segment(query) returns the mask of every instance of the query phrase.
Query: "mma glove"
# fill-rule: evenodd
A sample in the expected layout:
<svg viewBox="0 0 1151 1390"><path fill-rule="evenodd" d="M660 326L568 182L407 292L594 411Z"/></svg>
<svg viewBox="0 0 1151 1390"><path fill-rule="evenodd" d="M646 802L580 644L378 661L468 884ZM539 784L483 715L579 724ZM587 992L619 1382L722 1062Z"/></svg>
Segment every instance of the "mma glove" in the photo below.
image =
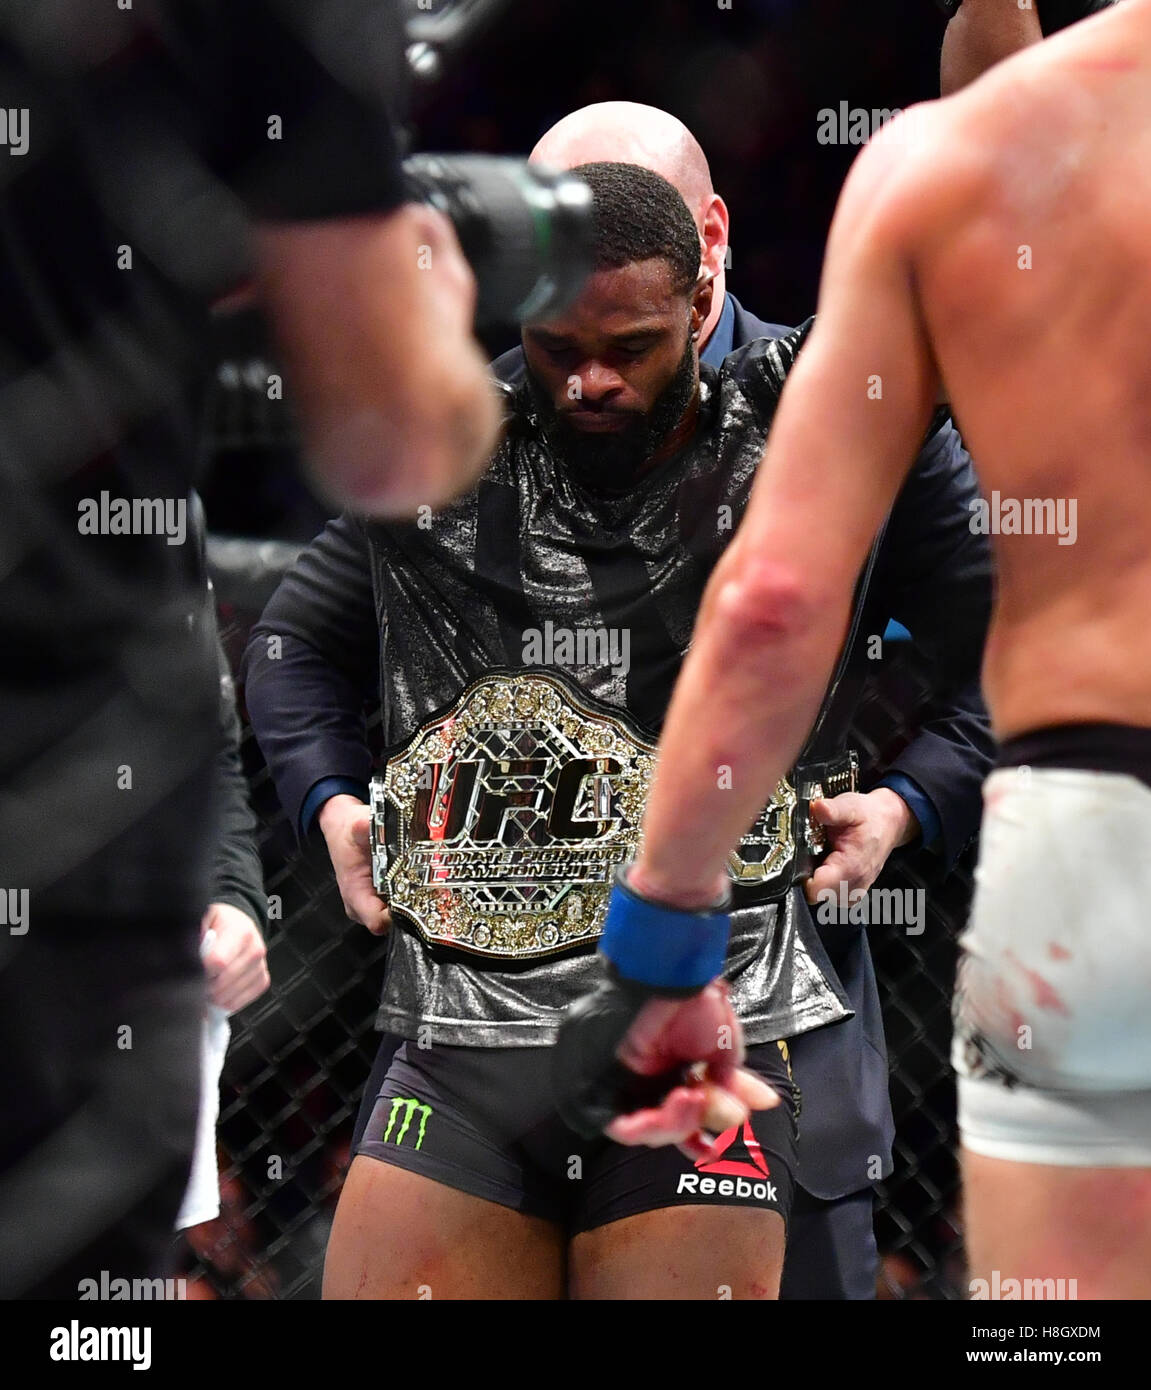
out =
<svg viewBox="0 0 1151 1390"><path fill-rule="evenodd" d="M654 1076L640 1076L618 1061L618 1049L644 1006L653 999L685 1000L699 994L723 973L730 933L730 889L723 902L707 912L690 912L664 906L641 895L629 885L625 868L619 875L611 893L597 957L602 977L594 988L571 1006L564 1017L553 1053L552 1076L557 1108L565 1123L585 1138L598 1137L615 1116L658 1104L673 1088L691 1079L692 1067L686 1063Z"/></svg>

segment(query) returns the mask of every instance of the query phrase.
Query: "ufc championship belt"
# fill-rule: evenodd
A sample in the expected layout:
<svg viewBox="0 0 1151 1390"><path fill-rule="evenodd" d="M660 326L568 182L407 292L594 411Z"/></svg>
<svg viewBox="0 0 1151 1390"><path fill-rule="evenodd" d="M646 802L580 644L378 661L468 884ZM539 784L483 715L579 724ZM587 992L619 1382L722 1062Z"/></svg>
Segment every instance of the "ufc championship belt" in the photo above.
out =
<svg viewBox="0 0 1151 1390"><path fill-rule="evenodd" d="M386 763L384 774L371 780L373 881L377 891L426 944L448 946L494 960L525 960L567 952L599 937L616 868L636 855L641 843L641 824L658 746L627 714L594 699L563 674L533 670L492 673L471 683L447 711L426 722ZM858 767L854 753L804 769L792 781L781 780L774 797L729 859L736 907L781 897L798 876L806 876L823 846L823 834L808 816L809 800L856 788Z"/></svg>

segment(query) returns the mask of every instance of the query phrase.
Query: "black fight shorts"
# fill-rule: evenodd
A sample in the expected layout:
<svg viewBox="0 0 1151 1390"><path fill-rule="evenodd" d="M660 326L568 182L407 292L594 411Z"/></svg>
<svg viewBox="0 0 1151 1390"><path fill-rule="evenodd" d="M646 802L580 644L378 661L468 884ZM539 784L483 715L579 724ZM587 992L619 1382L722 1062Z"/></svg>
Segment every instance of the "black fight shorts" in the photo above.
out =
<svg viewBox="0 0 1151 1390"><path fill-rule="evenodd" d="M551 1048L472 1048L435 1045L423 1051L410 1040L398 1050L387 1073L357 1153L412 1171L458 1190L565 1226L569 1237L647 1211L684 1205L740 1206L778 1212L787 1224L793 1192L798 1092L791 1075L785 1042L748 1047L746 1066L780 1093L783 1103L773 1110L753 1112L750 1120L720 1136L707 1158L694 1163L673 1146L654 1149L624 1146L603 1138L586 1140L568 1127L554 1110L550 1084Z"/></svg>

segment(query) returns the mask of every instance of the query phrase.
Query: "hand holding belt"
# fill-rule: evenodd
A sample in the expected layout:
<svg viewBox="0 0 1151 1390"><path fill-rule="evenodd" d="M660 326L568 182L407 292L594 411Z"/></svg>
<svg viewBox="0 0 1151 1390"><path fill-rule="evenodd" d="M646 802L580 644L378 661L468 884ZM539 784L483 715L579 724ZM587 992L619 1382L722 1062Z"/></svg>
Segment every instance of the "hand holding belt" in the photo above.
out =
<svg viewBox="0 0 1151 1390"><path fill-rule="evenodd" d="M810 814L810 802L858 789L859 763L854 749L829 759L801 763L777 788L776 795L729 857L729 871L736 885L735 903L736 907L783 898L794 884L807 880L822 857L827 845L826 833Z"/></svg>

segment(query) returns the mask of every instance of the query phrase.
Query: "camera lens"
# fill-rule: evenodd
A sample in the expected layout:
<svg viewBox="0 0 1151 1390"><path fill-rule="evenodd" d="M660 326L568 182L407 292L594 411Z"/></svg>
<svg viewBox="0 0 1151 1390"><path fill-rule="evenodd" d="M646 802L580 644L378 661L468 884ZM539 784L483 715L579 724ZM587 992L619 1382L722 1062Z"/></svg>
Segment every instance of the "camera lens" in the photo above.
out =
<svg viewBox="0 0 1151 1390"><path fill-rule="evenodd" d="M437 208L450 218L478 283L477 322L481 324L529 322L555 315L577 296L592 268L592 192L583 180L569 173L510 157L423 155L413 156L403 163L412 197Z"/></svg>

